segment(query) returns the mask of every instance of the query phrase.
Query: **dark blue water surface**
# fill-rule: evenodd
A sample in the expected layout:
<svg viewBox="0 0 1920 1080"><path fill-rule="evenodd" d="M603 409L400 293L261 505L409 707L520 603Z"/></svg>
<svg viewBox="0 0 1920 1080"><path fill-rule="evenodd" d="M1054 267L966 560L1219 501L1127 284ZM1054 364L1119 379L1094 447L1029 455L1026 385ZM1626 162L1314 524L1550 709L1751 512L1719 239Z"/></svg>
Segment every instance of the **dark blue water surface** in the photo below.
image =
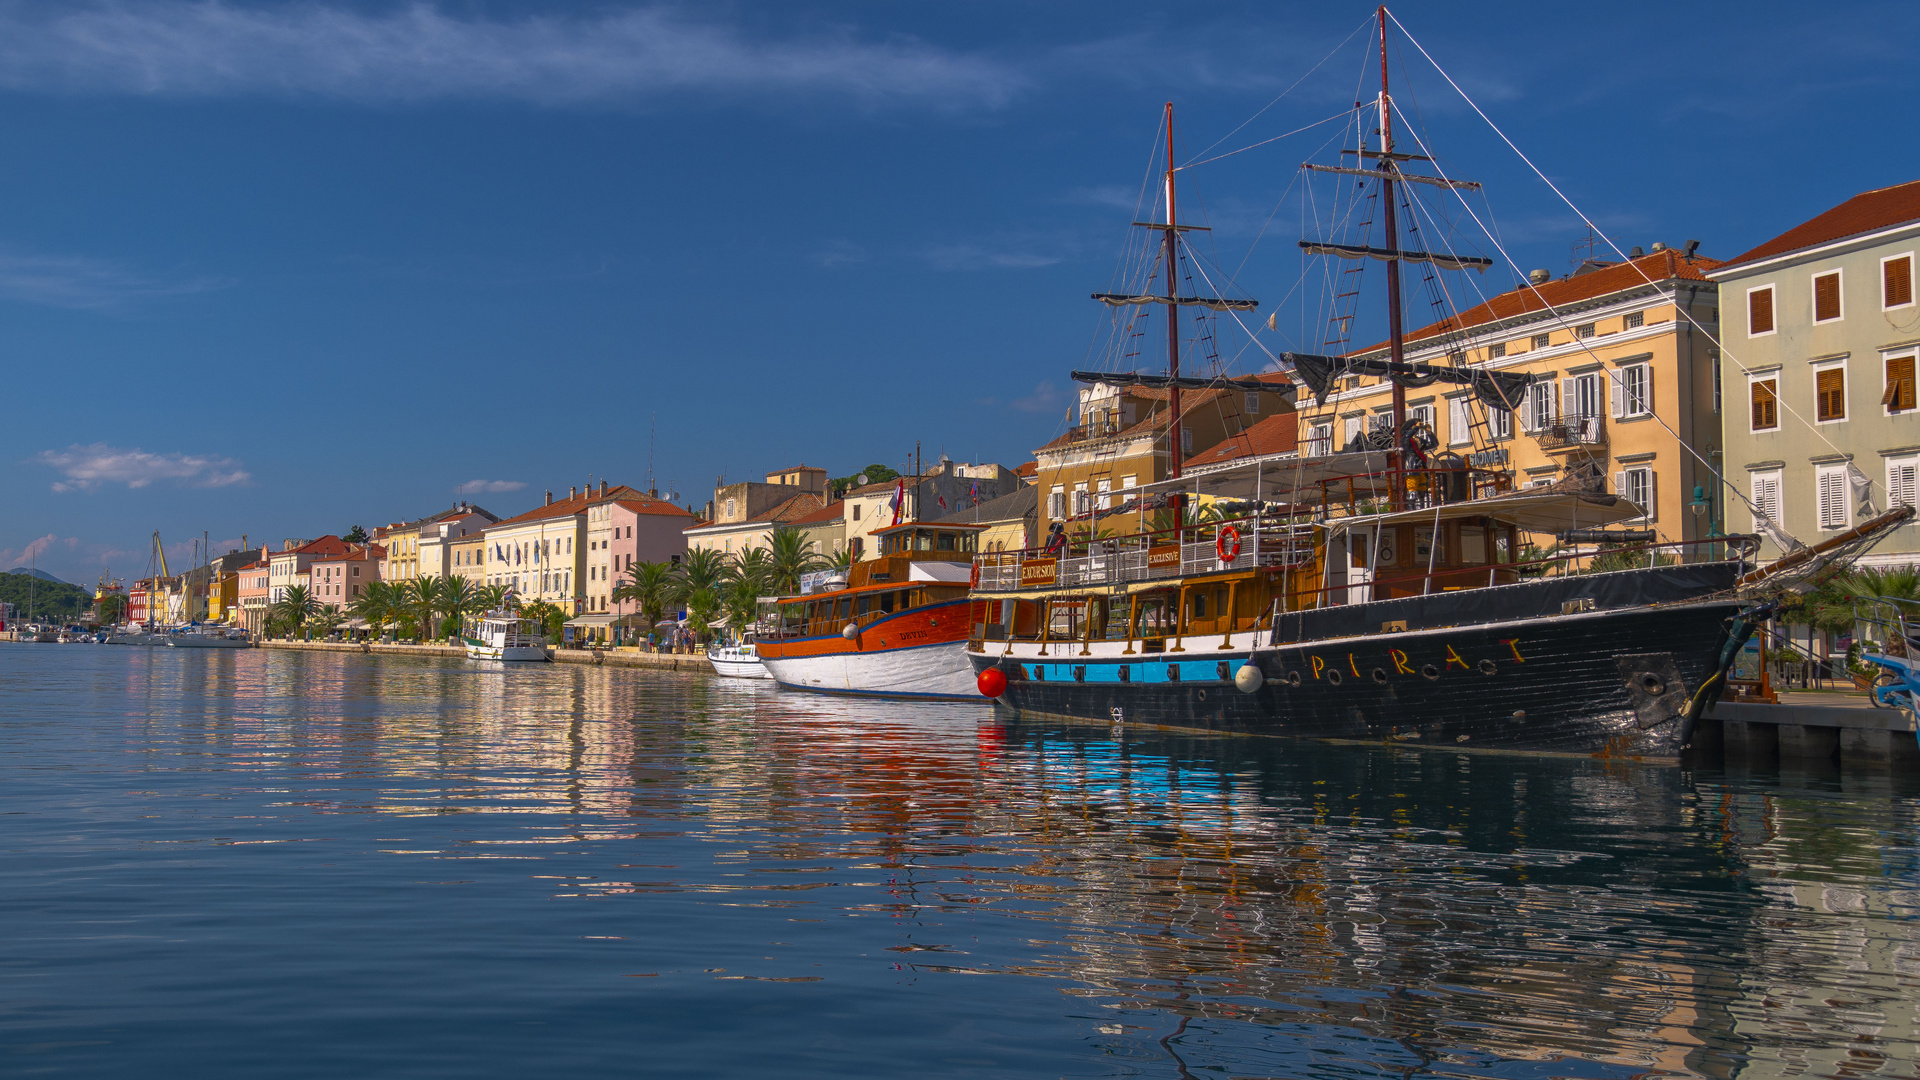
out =
<svg viewBox="0 0 1920 1080"><path fill-rule="evenodd" d="M1914 1076L1920 962L1920 798L1899 778L1747 777L1589 761L1328 746L1002 723L985 706L842 702L694 675L556 665L503 667L345 654L0 644L0 1074L11 1076L531 1077L563 1074L704 1076L1369 1077Z"/></svg>

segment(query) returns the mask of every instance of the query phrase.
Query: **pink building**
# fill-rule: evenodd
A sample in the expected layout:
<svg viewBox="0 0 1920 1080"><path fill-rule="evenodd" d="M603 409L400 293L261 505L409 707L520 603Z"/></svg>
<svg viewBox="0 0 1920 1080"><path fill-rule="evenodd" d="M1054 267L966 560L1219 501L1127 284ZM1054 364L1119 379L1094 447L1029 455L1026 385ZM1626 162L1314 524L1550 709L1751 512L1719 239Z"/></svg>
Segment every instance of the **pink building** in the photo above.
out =
<svg viewBox="0 0 1920 1080"><path fill-rule="evenodd" d="M241 566L238 571L237 605L239 609L238 622L252 633L264 632L271 599L269 549L263 545L257 559Z"/></svg>
<svg viewBox="0 0 1920 1080"><path fill-rule="evenodd" d="M586 612L616 615L639 614L638 605L632 602L614 603L610 593L620 585L628 568L638 562L670 562L686 550L685 529L696 521L693 514L674 504L650 495L635 495L592 505L588 511L585 605Z"/></svg>
<svg viewBox="0 0 1920 1080"><path fill-rule="evenodd" d="M387 552L379 545L354 545L347 553L316 558L308 567L310 593L322 608L344 609L353 603L370 583L380 580L380 568Z"/></svg>

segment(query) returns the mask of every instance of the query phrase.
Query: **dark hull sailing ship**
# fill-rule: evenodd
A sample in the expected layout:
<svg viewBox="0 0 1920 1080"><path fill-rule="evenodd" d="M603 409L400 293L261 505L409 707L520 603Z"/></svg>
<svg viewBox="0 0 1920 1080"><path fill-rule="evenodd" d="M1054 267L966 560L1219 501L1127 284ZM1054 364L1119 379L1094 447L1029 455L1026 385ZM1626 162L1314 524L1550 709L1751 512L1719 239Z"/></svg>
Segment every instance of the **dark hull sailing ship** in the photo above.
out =
<svg viewBox="0 0 1920 1080"><path fill-rule="evenodd" d="M1359 375L1392 380L1394 405L1389 425L1337 452L1181 475L1179 391L1227 386L1272 391L1271 383L1180 376L1177 316L1181 306L1252 307L1252 302L1179 295L1181 230L1175 211L1171 105L1168 109L1165 212L1158 293L1095 294L1108 304L1162 304L1169 320L1169 374L1074 372L1077 381L1163 388L1170 400L1169 479L1142 492L1138 531L1122 536L1086 534L1065 549L978 554L968 655L980 692L1022 715L1229 732L1462 748L1674 758L1690 744L1694 724L1717 697L1736 654L1788 590L1832 570L1914 514L1903 506L1763 569L1754 565L1751 537L1664 544L1608 528L1644 518L1644 510L1622 497L1576 486L1516 490L1511 472L1441 453L1407 417L1405 386L1445 382L1468 389L1483 405L1514 410L1531 376L1404 361L1398 266L1405 260L1450 269L1482 269L1486 261L1398 249L1392 188L1411 179L1443 186L1460 182L1406 174L1393 147L1386 64L1386 11L1380 11L1379 149L1347 152L1373 161L1371 169L1319 168L1363 177L1381 187L1386 246L1301 242L1311 253L1385 261L1390 338L1388 360L1285 354L1295 377L1320 396L1334 380ZM1607 573L1588 552L1529 560L1522 540L1545 534L1606 543ZM1244 512L1231 520L1193 521L1188 508L1202 496ZM1146 528L1149 503L1171 512L1171 528Z"/></svg>

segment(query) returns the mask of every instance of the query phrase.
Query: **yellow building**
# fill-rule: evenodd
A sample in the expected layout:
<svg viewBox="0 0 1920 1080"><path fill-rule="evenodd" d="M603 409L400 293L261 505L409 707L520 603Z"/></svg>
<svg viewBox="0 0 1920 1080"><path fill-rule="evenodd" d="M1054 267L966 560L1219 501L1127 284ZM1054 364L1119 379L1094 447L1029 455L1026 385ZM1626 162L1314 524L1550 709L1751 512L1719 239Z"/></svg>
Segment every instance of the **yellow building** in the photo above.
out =
<svg viewBox="0 0 1920 1080"><path fill-rule="evenodd" d="M1044 537L1055 521L1069 522L1070 532L1087 528L1104 513L1126 505L1139 493L1135 490L1170 476L1171 392L1165 388L1097 383L1080 389L1078 420L1074 428L1035 451L1039 534ZM1261 392L1238 389L1188 389L1181 392L1181 457L1187 461L1271 417L1293 411L1294 386L1286 374L1272 373L1251 377L1272 388ZM1139 530L1139 518L1117 515L1100 521L1099 528L1127 535Z"/></svg>
<svg viewBox="0 0 1920 1080"><path fill-rule="evenodd" d="M1405 360L1438 365L1457 363L1537 376L1514 411L1485 407L1464 387L1439 383L1407 391L1407 419L1429 425L1438 438L1437 454L1457 454L1475 465L1511 469L1519 487L1562 482L1625 496L1649 510L1636 525L1653 529L1668 541L1705 537L1710 517L1692 512L1696 486L1711 501L1718 483L1706 462L1719 463L1718 353L1711 338L1678 315L1683 310L1717 333L1718 288L1704 277L1719 261L1658 246L1654 251L1617 265L1590 263L1560 280L1535 270L1533 282L1406 336ZM1392 419L1391 385L1376 376L1340 376L1324 397L1301 403L1302 453L1334 452ZM1352 354L1371 361L1388 358L1385 344Z"/></svg>

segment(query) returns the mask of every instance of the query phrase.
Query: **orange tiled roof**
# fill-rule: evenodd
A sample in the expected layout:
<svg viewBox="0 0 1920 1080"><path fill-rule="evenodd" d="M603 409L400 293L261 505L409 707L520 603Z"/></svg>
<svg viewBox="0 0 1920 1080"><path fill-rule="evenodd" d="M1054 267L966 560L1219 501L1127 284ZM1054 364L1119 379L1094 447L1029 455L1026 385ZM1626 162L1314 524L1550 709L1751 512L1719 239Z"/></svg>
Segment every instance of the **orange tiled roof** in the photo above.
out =
<svg viewBox="0 0 1920 1080"><path fill-rule="evenodd" d="M497 522L489 528L513 525L583 513L590 506L609 501L650 498L646 493L625 485L610 488L603 495L597 487L587 492L542 505L524 513Z"/></svg>
<svg viewBox="0 0 1920 1080"><path fill-rule="evenodd" d="M795 519L791 524L800 525L820 523L841 520L844 516L844 499L832 501L825 506L803 517Z"/></svg>
<svg viewBox="0 0 1920 1080"><path fill-rule="evenodd" d="M1033 478L1037 476L1039 466L1037 461L1028 461L1017 467L1014 471L1017 476L1028 479Z"/></svg>
<svg viewBox="0 0 1920 1080"><path fill-rule="evenodd" d="M1298 413L1288 412L1268 416L1238 435L1230 436L1214 447L1187 460L1190 466L1210 465L1226 461L1265 456L1297 450Z"/></svg>
<svg viewBox="0 0 1920 1080"><path fill-rule="evenodd" d="M336 535L329 534L306 543L292 552L281 552L275 554L301 554L328 555L343 554L352 549L350 545Z"/></svg>
<svg viewBox="0 0 1920 1080"><path fill-rule="evenodd" d="M1732 266L1816 246L1920 219L1920 180L1862 193L1734 258L1724 265Z"/></svg>
<svg viewBox="0 0 1920 1080"><path fill-rule="evenodd" d="M639 514L666 516L681 516L690 518L695 517L691 512L668 501L643 495L637 498L624 498L612 500L618 505Z"/></svg>
<svg viewBox="0 0 1920 1080"><path fill-rule="evenodd" d="M1557 308L1646 285L1648 277L1656 282L1675 279L1707 281L1706 273L1723 265L1721 261L1697 255L1690 259L1671 249L1577 275L1553 280L1536 287L1524 285L1494 297L1480 305L1408 333L1405 340L1410 343L1547 309L1548 305ZM1388 342L1381 341L1348 355L1362 355L1385 349Z"/></svg>

